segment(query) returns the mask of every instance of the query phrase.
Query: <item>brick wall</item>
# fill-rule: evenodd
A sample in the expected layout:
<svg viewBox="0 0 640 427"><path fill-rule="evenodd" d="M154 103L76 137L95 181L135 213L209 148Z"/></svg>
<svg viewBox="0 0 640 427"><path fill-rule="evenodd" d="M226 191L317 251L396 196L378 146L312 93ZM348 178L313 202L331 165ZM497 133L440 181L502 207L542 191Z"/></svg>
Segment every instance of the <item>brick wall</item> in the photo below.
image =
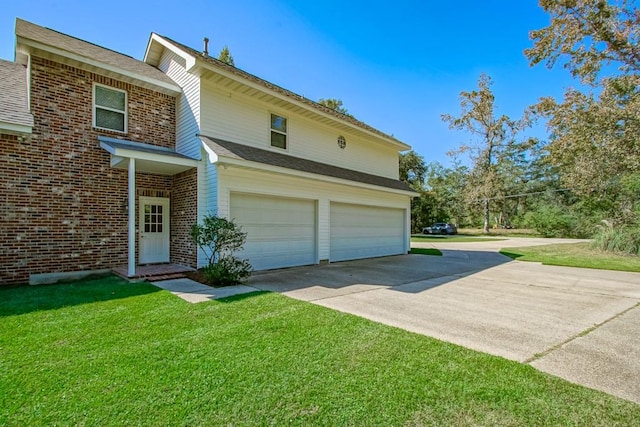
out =
<svg viewBox="0 0 640 427"><path fill-rule="evenodd" d="M110 155L99 147L97 136L102 135L174 148L176 98L38 57L32 57L31 78L31 108L35 120L33 134L26 139L0 134L0 198L2 213L0 220L0 284L28 282L30 274L91 270L109 268L127 263L127 216L122 204L127 198L127 171L110 168ZM124 90L128 93L128 134L92 129L92 93L93 81ZM162 190L171 190L173 178L137 175L137 186L158 187Z"/></svg>
<svg viewBox="0 0 640 427"><path fill-rule="evenodd" d="M171 262L184 265L195 267L197 266L197 258L196 245L191 241L190 232L191 226L197 222L197 198L196 194L197 182L197 171L195 168L173 176L173 182L171 204Z"/></svg>

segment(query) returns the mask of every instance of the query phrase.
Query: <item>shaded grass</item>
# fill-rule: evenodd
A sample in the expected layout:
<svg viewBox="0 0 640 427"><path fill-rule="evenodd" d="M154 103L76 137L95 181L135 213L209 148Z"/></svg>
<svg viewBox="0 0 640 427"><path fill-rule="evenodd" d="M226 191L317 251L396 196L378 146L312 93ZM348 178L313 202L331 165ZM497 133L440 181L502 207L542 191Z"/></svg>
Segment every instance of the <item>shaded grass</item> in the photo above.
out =
<svg viewBox="0 0 640 427"><path fill-rule="evenodd" d="M437 256L442 256L442 252L440 250L433 248L411 248L410 254L415 254L426 255Z"/></svg>
<svg viewBox="0 0 640 427"><path fill-rule="evenodd" d="M640 417L640 406L605 394L568 383L527 366L272 293L258 293L193 305L144 283L130 284L114 277L70 285L14 288L0 291L0 425L448 425L633 425Z"/></svg>
<svg viewBox="0 0 640 427"><path fill-rule="evenodd" d="M540 262L544 264L551 265L612 270L636 272L640 272L640 257L636 256L628 256L599 251L590 247L590 243L559 244L526 247L504 248L499 252L516 260L527 261Z"/></svg>
<svg viewBox="0 0 640 427"><path fill-rule="evenodd" d="M436 241L445 242L474 242L493 241L497 241L506 240L501 238L491 237L483 237L479 236L458 234L459 235L448 236L450 235L411 235L411 242L423 242L428 241L432 242Z"/></svg>

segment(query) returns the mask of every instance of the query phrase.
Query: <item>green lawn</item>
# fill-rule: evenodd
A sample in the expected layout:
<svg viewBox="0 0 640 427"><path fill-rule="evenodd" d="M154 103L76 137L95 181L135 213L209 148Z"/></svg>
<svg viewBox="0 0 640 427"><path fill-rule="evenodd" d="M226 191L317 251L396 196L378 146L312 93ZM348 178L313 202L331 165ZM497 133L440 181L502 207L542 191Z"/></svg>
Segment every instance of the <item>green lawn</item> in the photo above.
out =
<svg viewBox="0 0 640 427"><path fill-rule="evenodd" d="M536 371L532 367L470 350L273 293L257 293L193 305L148 284L130 284L114 277L74 284L0 289L0 425L19 426L56 425L361 425L379 426L424 425L635 425L640 418L640 406Z"/></svg>
<svg viewBox="0 0 640 427"><path fill-rule="evenodd" d="M411 248L410 254L415 254L426 255L437 256L442 256L442 252L440 250L433 248Z"/></svg>
<svg viewBox="0 0 640 427"><path fill-rule="evenodd" d="M595 250L590 248L589 243L575 243L573 244L557 244L527 247L505 248L501 249L501 253L512 258L524 261L540 262L544 264L552 265L599 269L640 272L640 257L634 256L619 255Z"/></svg>
<svg viewBox="0 0 640 427"><path fill-rule="evenodd" d="M498 241L507 240L502 238L492 237L486 237L471 235L463 235L460 234L451 236L445 235L411 235L411 242L473 242L494 241Z"/></svg>

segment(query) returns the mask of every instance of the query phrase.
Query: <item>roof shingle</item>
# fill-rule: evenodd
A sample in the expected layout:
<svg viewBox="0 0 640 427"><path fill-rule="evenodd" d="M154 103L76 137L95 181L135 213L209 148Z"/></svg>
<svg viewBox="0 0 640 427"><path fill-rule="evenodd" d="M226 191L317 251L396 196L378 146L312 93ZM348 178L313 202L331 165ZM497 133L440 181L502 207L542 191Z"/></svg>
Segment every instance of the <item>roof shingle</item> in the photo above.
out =
<svg viewBox="0 0 640 427"><path fill-rule="evenodd" d="M32 23L18 18L16 20L16 36L33 41L84 57L97 62L148 78L156 80L165 84L175 85L175 82L158 69L144 62L123 54L100 46Z"/></svg>
<svg viewBox="0 0 640 427"><path fill-rule="evenodd" d="M0 59L0 121L14 125L32 127L33 125L33 117L29 110L27 88L27 75L26 68L22 65Z"/></svg>
<svg viewBox="0 0 640 427"><path fill-rule="evenodd" d="M260 163L284 168L362 183L401 191L414 192L407 184L402 181L352 170L301 158L291 156L241 144L231 142L203 135L198 135L203 142L219 156L223 157Z"/></svg>

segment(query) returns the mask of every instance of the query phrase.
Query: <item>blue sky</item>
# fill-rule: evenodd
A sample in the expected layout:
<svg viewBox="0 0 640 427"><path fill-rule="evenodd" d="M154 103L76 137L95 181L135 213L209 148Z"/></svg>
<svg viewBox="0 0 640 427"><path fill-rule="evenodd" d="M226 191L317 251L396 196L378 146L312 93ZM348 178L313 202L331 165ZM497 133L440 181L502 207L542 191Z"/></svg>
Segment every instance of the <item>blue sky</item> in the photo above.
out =
<svg viewBox="0 0 640 427"><path fill-rule="evenodd" d="M445 153L470 139L464 134L449 130L439 117L444 113L459 114L459 92L476 88L477 78L483 72L493 77L498 113L516 118L541 96L561 96L565 88L576 84L564 69L547 70L543 65L531 68L523 54L524 49L531 46L529 31L547 26L548 18L534 0L394 1L278 0L122 1L101 2L69 0L34 1L22 0L4 3L0 17L0 58L13 60L15 43L14 26L18 17L141 59L152 30L200 50L204 36L210 37L209 51L216 55L224 45L228 45L238 67L311 99L340 98L349 112L359 119L409 144L428 161L439 161L448 167L450 160ZM544 138L543 129L539 128L529 133Z"/></svg>

